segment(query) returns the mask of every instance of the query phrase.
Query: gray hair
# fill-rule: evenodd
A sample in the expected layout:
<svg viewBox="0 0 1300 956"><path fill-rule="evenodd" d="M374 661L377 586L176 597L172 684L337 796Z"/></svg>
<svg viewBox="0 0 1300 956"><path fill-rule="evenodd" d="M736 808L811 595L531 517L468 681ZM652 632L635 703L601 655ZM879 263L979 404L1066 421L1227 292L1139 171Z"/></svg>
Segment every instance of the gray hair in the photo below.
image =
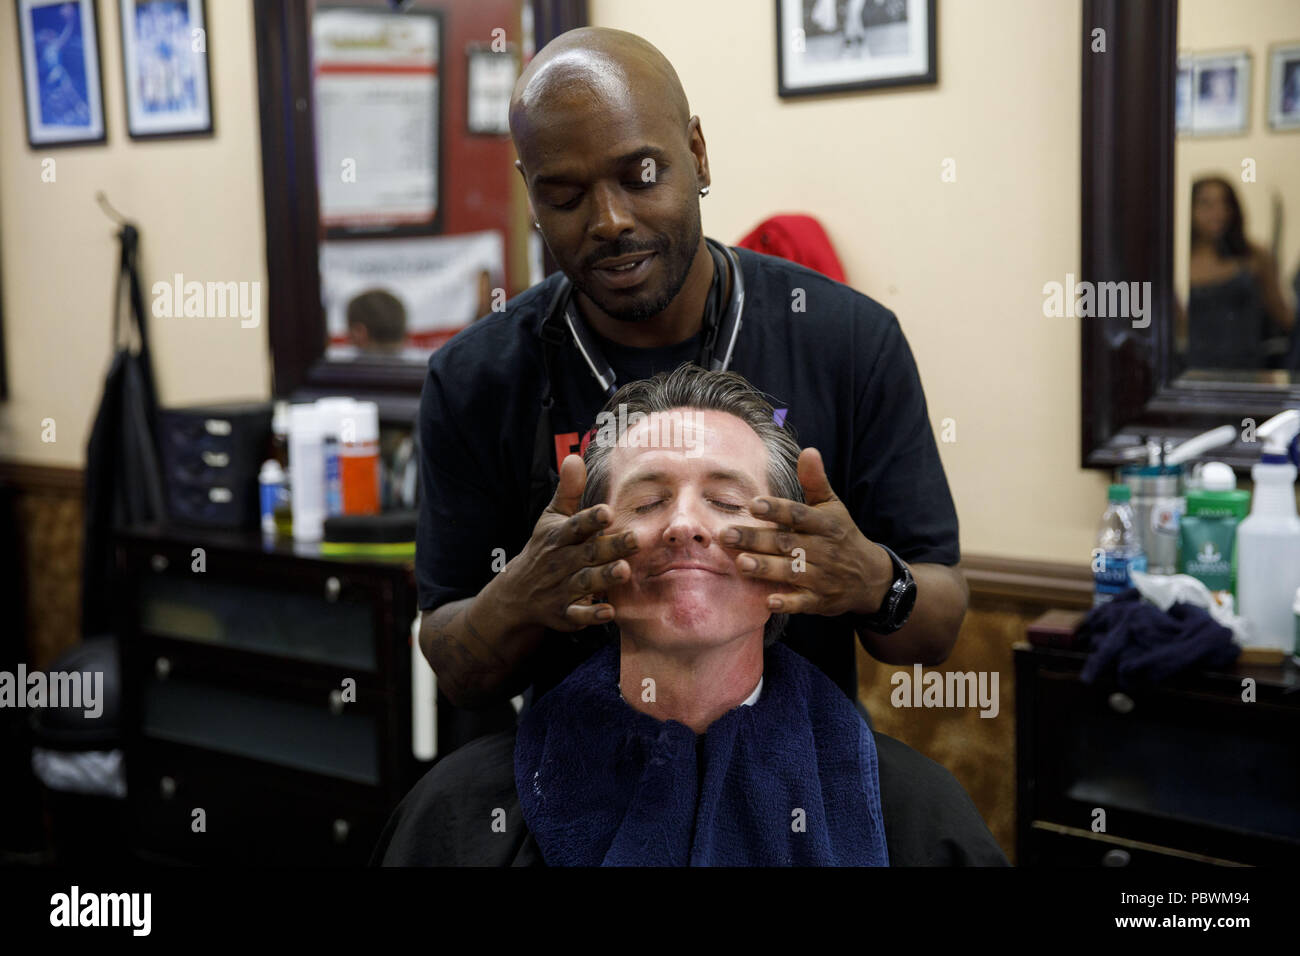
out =
<svg viewBox="0 0 1300 956"><path fill-rule="evenodd" d="M790 426L776 423L774 408L763 395L738 373L707 370L692 364L685 364L672 371L626 384L611 397L597 421L613 416L622 430L636 412L646 416L683 409L724 412L743 420L761 438L768 454L767 482L770 495L803 502L803 491L798 479L797 468L800 447ZM580 506L584 509L609 500L610 456L617 443L592 439L584 452L587 478ZM774 643L782 634L789 615L775 614L769 617L764 630L764 647ZM620 407L627 413L619 417Z"/></svg>

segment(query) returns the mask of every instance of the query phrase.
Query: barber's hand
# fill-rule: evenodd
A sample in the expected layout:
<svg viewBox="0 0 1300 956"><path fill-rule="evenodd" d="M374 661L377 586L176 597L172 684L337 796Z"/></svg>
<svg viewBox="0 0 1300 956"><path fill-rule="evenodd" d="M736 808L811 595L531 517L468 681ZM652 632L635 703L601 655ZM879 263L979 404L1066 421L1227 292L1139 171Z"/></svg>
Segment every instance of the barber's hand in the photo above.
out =
<svg viewBox="0 0 1300 956"><path fill-rule="evenodd" d="M499 586L502 599L510 602L521 622L560 631L572 631L614 619L614 607L597 599L612 583L629 580L632 568L624 558L639 549L634 531L609 536L601 533L613 519L611 507L602 503L581 511L577 510L586 482L585 464L578 455L569 455L562 461L556 494L540 517L528 543L493 580L492 586Z"/></svg>
<svg viewBox="0 0 1300 956"><path fill-rule="evenodd" d="M872 614L879 610L893 577L893 566L886 552L863 536L846 507L833 493L819 452L814 448L803 449L798 460L799 483L804 489L806 504L770 495L752 499L749 510L757 517L780 525L780 529L734 525L722 532L722 545L739 552L734 560L741 573L750 577L783 584L789 587L768 597L768 607L775 613L804 613L833 616L845 613Z"/></svg>

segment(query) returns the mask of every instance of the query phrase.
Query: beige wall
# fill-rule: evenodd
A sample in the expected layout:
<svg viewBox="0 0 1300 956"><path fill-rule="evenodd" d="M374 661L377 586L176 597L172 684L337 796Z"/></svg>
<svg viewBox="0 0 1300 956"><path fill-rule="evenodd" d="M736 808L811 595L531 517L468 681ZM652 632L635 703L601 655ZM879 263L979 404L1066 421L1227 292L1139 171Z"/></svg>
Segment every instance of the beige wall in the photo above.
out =
<svg viewBox="0 0 1300 956"><path fill-rule="evenodd" d="M1042 285L1079 269L1079 3L1066 0L945 0L939 4L939 86L781 102L775 93L774 17L770 3L591 0L592 22L639 32L660 47L676 66L708 139L714 188L703 204L706 232L732 241L774 211L809 211L825 223L854 285L896 310L918 359L934 425L953 418L957 440L940 446L959 511L964 551L1064 561L1084 561L1104 499L1105 475L1078 469L1078 319L1044 319ZM183 271L189 279L265 281L251 2L210 3L217 138L189 142L136 144L125 138L115 2L100 0L109 146L49 151L58 161L58 184L40 184L40 153L25 146L17 69L0 70L0 213L3 229L4 306L12 398L0 407L0 459L79 465L109 353L109 301L116 247L92 197L99 187L143 226L146 283ZM166 404L267 395L269 374L265 329L240 329L237 320L155 321L161 397ZM16 51L13 16L0 16L0 50ZM47 416L58 420L58 442L42 444L39 424ZM944 158L956 160L956 183L939 179Z"/></svg>
<svg viewBox="0 0 1300 956"><path fill-rule="evenodd" d="M1252 0L1248 3L1225 4L1218 0L1181 0L1177 48L1182 53L1208 53L1247 49L1251 55L1250 121L1246 134L1229 136L1179 136L1175 152L1175 282L1180 298L1186 303L1191 182L1202 175L1221 174L1234 184L1243 209L1248 241L1271 250L1273 233L1273 199L1280 201L1282 214L1279 248L1279 277L1284 298L1292 308L1291 279L1300 265L1300 130L1274 132L1268 125L1269 46L1280 43L1300 44L1300 4L1294 0ZM1256 182L1242 182L1242 161L1247 158L1255 160Z"/></svg>
<svg viewBox="0 0 1300 956"><path fill-rule="evenodd" d="M955 420L957 441L939 445L959 513L963 551L1083 563L1104 504L1106 475L1079 469L1079 319L1044 319L1042 285L1079 268L1079 189L1080 3L1064 0L942 0L938 5L939 84L931 87L782 101L776 94L774 14L771 3L591 0L592 21L644 35L673 62L706 135L713 185L703 204L705 231L735 241L770 213L810 212L824 223L854 286L896 311L917 358L937 436L944 418ZM941 182L941 162L956 160L956 182Z"/></svg>
<svg viewBox="0 0 1300 956"><path fill-rule="evenodd" d="M11 8L0 14L0 265L10 398L0 405L0 459L80 467L110 355L112 290L119 256L114 227L94 202L98 189L140 228L146 305L152 284L181 272L187 280L261 283L263 327L242 329L239 319L154 319L151 325L160 398L165 405L269 396L270 374L265 315L266 286L256 70L251 0L221 0L207 4L216 137L139 143L126 135L117 0L97 0L108 144L32 151L26 143L15 18ZM42 420L55 419L55 442L42 442ZM42 162L53 158L56 182L42 183Z"/></svg>

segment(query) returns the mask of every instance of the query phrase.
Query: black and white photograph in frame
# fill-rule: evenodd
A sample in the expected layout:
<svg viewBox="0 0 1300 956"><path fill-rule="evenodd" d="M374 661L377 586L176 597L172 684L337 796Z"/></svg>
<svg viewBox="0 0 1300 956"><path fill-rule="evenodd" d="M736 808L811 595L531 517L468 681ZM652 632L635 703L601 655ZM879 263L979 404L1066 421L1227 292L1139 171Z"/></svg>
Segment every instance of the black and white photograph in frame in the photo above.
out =
<svg viewBox="0 0 1300 956"><path fill-rule="evenodd" d="M16 0L22 83L28 142L33 149L59 146L102 144L106 141L98 25L94 0Z"/></svg>
<svg viewBox="0 0 1300 956"><path fill-rule="evenodd" d="M1274 130L1300 130L1300 41L1271 47L1269 53L1268 115L1270 127Z"/></svg>
<svg viewBox="0 0 1300 956"><path fill-rule="evenodd" d="M1251 70L1250 54L1245 51L1195 55L1192 82L1192 108L1190 133L1194 135L1232 135L1245 133L1249 126Z"/></svg>
<svg viewBox="0 0 1300 956"><path fill-rule="evenodd" d="M936 84L937 80L936 43L936 0L777 0L778 95L788 97L887 87Z"/></svg>
<svg viewBox="0 0 1300 956"><path fill-rule="evenodd" d="M1192 122L1193 86L1193 57L1180 55L1177 61L1175 88L1175 130L1177 134L1190 133Z"/></svg>
<svg viewBox="0 0 1300 956"><path fill-rule="evenodd" d="M511 43L498 53L489 44L474 44L467 47L467 132L472 135L509 135L508 115L510 98L519 72L517 47Z"/></svg>
<svg viewBox="0 0 1300 956"><path fill-rule="evenodd" d="M119 0L123 74L128 131L132 139L211 135L213 131L208 36L204 0Z"/></svg>

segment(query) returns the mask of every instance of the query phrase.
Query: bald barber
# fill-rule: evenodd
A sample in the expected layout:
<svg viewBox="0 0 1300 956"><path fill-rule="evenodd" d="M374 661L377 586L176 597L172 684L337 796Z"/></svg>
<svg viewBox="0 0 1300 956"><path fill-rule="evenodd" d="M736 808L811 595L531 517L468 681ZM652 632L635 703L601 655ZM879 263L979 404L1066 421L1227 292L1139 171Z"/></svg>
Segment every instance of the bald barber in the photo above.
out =
<svg viewBox="0 0 1300 956"><path fill-rule="evenodd" d="M578 509L586 477L580 453L612 388L692 361L730 368L765 392L804 450L797 466L806 504L765 495L744 504L722 541L742 572L770 583L769 608L789 617L784 640L856 699L855 636L874 658L890 664L940 664L955 644L969 595L960 572L957 517L933 436L917 367L895 315L872 299L793 262L716 244L701 233L700 202L712 187L704 132L669 61L647 41L625 31L585 27L565 33L541 49L520 75L510 102L510 129L536 225L560 270L455 336L430 359L419 413L421 500L416 562L422 649L449 700L465 708L498 705L529 688L543 695L596 648L605 622L617 621L618 609L603 598L608 586L629 577L628 555L658 543L605 532L615 518L608 504ZM747 514L778 523L779 531L754 528Z"/></svg>

